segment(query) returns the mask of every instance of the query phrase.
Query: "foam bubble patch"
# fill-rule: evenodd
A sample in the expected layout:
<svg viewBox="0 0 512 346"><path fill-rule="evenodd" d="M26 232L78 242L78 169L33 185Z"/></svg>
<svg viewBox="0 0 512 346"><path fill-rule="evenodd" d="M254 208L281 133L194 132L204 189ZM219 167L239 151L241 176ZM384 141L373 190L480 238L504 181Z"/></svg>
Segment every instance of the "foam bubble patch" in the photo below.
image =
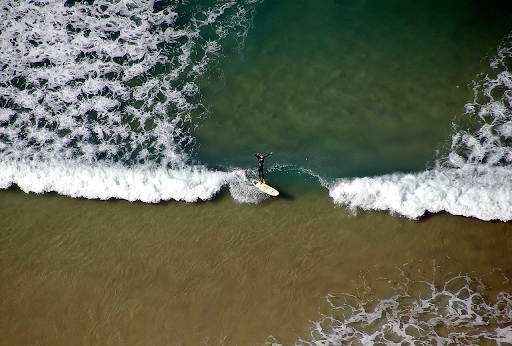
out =
<svg viewBox="0 0 512 346"><path fill-rule="evenodd" d="M354 283L358 288L356 294L329 294L326 298L330 311L323 314L323 318L313 322L309 338L298 340L300 345L448 345L465 345L484 344L507 345L512 341L512 295L505 291L494 291L478 278L467 275L456 275L446 279L434 278L420 278L406 269L399 269L403 278L386 279L381 277L360 283ZM374 282L389 287L393 293L387 297L375 297ZM509 278L501 277L507 283Z"/></svg>
<svg viewBox="0 0 512 346"><path fill-rule="evenodd" d="M256 188L254 186L251 181L247 179L245 174L240 171L237 171L237 179L230 179L229 185L230 193L234 200L239 203L256 204L261 202L270 196Z"/></svg>

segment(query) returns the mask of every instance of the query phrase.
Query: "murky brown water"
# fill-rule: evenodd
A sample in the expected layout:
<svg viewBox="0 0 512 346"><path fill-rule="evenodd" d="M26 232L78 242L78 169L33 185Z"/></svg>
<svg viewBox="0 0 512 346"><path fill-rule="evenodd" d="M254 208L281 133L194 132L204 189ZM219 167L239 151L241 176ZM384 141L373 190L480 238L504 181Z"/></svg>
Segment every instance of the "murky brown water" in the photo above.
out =
<svg viewBox="0 0 512 346"><path fill-rule="evenodd" d="M0 193L0 345L256 345L271 340L288 345L308 336L312 325L325 310L325 295L332 293L356 293L362 280L373 283L373 296L386 298L390 288L373 280L384 277L391 282L398 277L397 267L428 274L438 267L445 273L472 273L483 277L499 267L503 275L512 277L512 224L486 222L443 214L432 215L415 222L385 214L361 212L354 216L342 208L335 208L324 191L314 191L296 198L266 200L258 205L239 205L226 195L209 202L193 204L177 203L152 204L74 199L56 195L34 195L11 189ZM510 283L496 280L489 285L495 291L510 290Z"/></svg>

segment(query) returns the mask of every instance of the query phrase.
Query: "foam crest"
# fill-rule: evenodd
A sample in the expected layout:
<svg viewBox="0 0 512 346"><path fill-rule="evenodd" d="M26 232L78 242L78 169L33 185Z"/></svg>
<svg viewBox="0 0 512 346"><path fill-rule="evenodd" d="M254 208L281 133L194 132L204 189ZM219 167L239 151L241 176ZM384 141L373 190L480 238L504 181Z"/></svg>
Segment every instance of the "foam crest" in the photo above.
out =
<svg viewBox="0 0 512 346"><path fill-rule="evenodd" d="M452 214L478 218L484 220L496 220L507 221L512 219L512 149L510 145L512 132L512 75L508 70L507 62L512 58L512 35L498 51L497 57L491 61L492 73L486 74L480 82L474 82L474 100L465 106L466 116L479 125L479 129L475 131L460 129L452 136L452 143L449 155L437 160L435 168L422 172L411 174L396 173L379 177L367 178L341 179L334 182L323 182L336 204L345 205L355 211L359 208L367 210L386 210L415 220L426 212L434 212L446 211Z"/></svg>
<svg viewBox="0 0 512 346"><path fill-rule="evenodd" d="M6 163L3 167L3 173L0 177L0 188L6 189L14 182L25 192L43 193L53 191L66 196L105 200L113 198L152 203L170 200L190 202L209 199L219 192L224 185L241 182L245 177L243 172L233 172L229 173L209 170L202 166L176 168L171 170L136 166L129 168L119 165L86 164L54 161L50 163L33 161L32 162L19 161Z"/></svg>
<svg viewBox="0 0 512 346"><path fill-rule="evenodd" d="M340 179L333 183L326 183L334 203L347 206L355 212L359 208L366 210L387 210L394 214L402 215L411 219L417 219L427 212L436 213L444 210L452 214L478 218L484 220L496 220L507 221L512 219L512 174L507 167L489 167L469 165L456 169L435 169L413 174L398 173L370 178Z"/></svg>

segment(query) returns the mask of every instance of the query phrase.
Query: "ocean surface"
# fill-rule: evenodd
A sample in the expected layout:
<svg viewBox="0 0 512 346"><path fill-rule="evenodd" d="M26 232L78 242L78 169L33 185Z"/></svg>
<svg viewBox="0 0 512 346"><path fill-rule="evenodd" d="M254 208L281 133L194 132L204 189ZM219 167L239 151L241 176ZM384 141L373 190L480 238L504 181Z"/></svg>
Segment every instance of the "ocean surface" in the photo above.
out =
<svg viewBox="0 0 512 346"><path fill-rule="evenodd" d="M240 1L155 1L149 0L19 1L3 0L0 11L0 345L386 345L512 344L512 3L496 0L449 1L357 0L293 1L250 0ZM255 153L272 153L265 161L266 182L280 191L279 198L267 196L252 186L250 179L258 177Z"/></svg>

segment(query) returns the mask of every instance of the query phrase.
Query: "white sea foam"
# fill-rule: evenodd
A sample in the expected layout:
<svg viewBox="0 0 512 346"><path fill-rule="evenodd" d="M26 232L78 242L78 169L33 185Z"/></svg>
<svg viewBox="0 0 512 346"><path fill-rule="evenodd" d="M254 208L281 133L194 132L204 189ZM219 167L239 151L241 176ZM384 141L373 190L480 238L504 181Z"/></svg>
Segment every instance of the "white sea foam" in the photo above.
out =
<svg viewBox="0 0 512 346"><path fill-rule="evenodd" d="M397 173L378 177L366 178L341 179L329 186L329 193L335 203L346 205L354 211L358 208L369 210L386 210L412 219L416 219L428 212L434 213L442 211L446 211L452 214L478 218L484 220L496 220L507 221L512 219L512 171L507 167L469 166L463 168L441 169L435 169L413 174Z"/></svg>
<svg viewBox="0 0 512 346"><path fill-rule="evenodd" d="M210 63L222 53L224 40L233 40L241 44L251 23L254 1L220 1L208 6L188 6L187 2L173 2L160 9L153 0L118 1L98 0L91 4L79 2L29 1L4 0L0 4L0 164L0 187L5 188L15 183L28 192L56 191L70 196L102 199L115 198L153 202L169 199L191 201L210 198L228 183L237 199L249 202L255 199L244 195L240 180L245 177L243 172L222 173L188 165L188 150L194 141L188 130L193 126L190 111L201 111L200 91L194 80L208 71Z"/></svg>
<svg viewBox="0 0 512 346"><path fill-rule="evenodd" d="M401 277L390 279L380 277L369 282L363 277L364 282L354 282L357 288L358 294L330 294L326 298L331 310L323 312L323 318L318 321L314 321L309 338L299 340L298 345L440 345L467 345L486 344L507 345L512 342L512 294L506 291L496 292L485 285L481 280L469 275L458 275L441 280L421 278L405 269L399 269ZM387 297L375 298L375 291L372 287L373 282L379 282L379 287L386 285L394 293ZM494 279L508 281L498 270ZM279 342L268 343L277 346Z"/></svg>
<svg viewBox="0 0 512 346"><path fill-rule="evenodd" d="M230 179L229 183L229 187L230 193L234 200L239 203L256 204L270 197L261 191L255 188L252 184L246 177L245 173L242 174L242 171L237 171L241 173L239 173L236 179Z"/></svg>
<svg viewBox="0 0 512 346"><path fill-rule="evenodd" d="M333 309L351 310L346 319L339 320L331 316L327 316L322 322L316 322L311 341L303 341L306 345L337 345L345 343L356 342L366 345L377 343L387 345L398 345L403 343L414 344L419 342L423 344L448 345L453 344L476 344L485 341L489 342L494 341L498 345L509 344L512 340L512 295L507 292L500 292L496 298L496 303L487 303L482 294L473 290L471 284L473 280L468 277L457 277L447 282L444 287L438 289L432 284L427 284L430 288L430 294L427 298L413 297L406 293L399 294L389 298L380 300L374 308L368 307L368 302L363 302L355 306L337 306L331 302ZM454 280L461 280L466 281L465 285L454 293L447 288ZM486 328L489 324L494 327Z"/></svg>
<svg viewBox="0 0 512 346"><path fill-rule="evenodd" d="M475 98L473 102L467 104L465 116L473 118L473 122L479 122L480 127L477 131L459 130L453 135L450 153L446 158L439 159L434 169L412 174L399 173L369 178L340 179L334 182L323 182L336 204L345 205L354 210L358 208L369 210L386 210L415 220L427 212L447 211L452 214L478 218L484 220L496 220L507 221L512 219L512 150L510 146L512 130L512 74L508 71L507 58L512 58L512 35L504 43L491 63L493 70L480 81L474 83Z"/></svg>
<svg viewBox="0 0 512 346"><path fill-rule="evenodd" d="M0 188L9 188L15 182L23 191L39 193L54 191L67 196L106 200L112 198L124 199L130 201L141 201L151 203L170 200L192 202L211 199L224 185L235 186L242 186L247 180L244 172L236 170L229 173L209 170L202 166L186 167L173 169L151 168L140 166L128 168L121 165L87 164L54 161L50 163L34 161L29 162L19 161L3 163L0 179ZM242 192L234 195L244 200L250 202L251 195L245 196Z"/></svg>

